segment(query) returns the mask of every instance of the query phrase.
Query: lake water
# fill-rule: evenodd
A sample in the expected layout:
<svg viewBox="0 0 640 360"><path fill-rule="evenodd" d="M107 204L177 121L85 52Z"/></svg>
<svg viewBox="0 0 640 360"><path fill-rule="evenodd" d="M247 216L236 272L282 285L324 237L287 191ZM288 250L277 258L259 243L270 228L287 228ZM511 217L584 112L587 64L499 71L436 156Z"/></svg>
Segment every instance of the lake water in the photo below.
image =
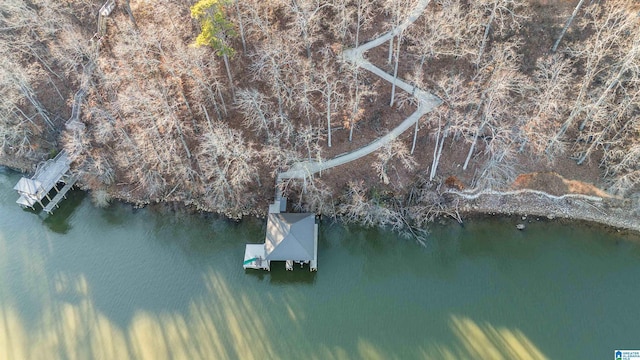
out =
<svg viewBox="0 0 640 360"><path fill-rule="evenodd" d="M284 271L284 264L272 265L272 273L242 269L245 242L262 243L266 222L252 218L236 223L201 215L161 212L116 203L107 209L96 209L85 194L76 190L51 217L20 209L15 202L17 195L12 189L20 175L0 168L0 359L275 359L279 358L344 359L612 359L614 349L640 349L640 240L589 226L532 221L523 232L515 229L515 219L468 221L464 227L454 224L434 227L427 248L388 232L323 222L320 227L318 272Z"/></svg>

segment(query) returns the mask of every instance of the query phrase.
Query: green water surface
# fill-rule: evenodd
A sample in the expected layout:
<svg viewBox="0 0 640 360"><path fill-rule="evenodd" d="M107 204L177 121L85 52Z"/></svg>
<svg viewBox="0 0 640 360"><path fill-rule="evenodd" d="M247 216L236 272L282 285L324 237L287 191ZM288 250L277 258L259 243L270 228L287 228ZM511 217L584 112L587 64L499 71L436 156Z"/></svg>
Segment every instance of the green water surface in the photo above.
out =
<svg viewBox="0 0 640 360"><path fill-rule="evenodd" d="M370 359L612 359L614 349L640 349L640 248L638 238L585 225L532 221L523 232L515 229L515 220L503 219L477 221L433 227L429 246L422 247L386 231L323 222L320 227L318 273L310 273L306 270L284 271L284 264L272 265L272 272L242 270L244 243L263 241L265 221L251 218L238 223L207 216L154 211L116 203L107 209L96 209L82 192L74 191L52 216L20 209L15 203L17 196L12 189L20 175L0 168L0 359Z"/></svg>

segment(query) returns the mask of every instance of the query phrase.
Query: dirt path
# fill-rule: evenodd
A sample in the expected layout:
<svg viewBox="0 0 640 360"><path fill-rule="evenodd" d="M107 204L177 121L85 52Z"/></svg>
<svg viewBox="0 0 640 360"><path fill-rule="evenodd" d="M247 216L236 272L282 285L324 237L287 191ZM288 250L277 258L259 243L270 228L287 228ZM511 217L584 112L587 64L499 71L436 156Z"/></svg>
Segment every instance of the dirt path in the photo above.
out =
<svg viewBox="0 0 640 360"><path fill-rule="evenodd" d="M405 21L389 32L377 38L356 48L343 51L342 55L344 59L371 72L385 80L391 83L395 83L397 87L413 95L418 101L418 107L415 112L384 136L359 149L344 155L325 161L318 162L314 161L305 161L294 164L289 170L278 174L277 183L285 179L297 178L302 179L324 170L344 164L368 155L382 147L408 129L424 115L440 104L441 100L432 94L416 87L400 79L395 79L390 75L363 58L365 51L385 43L416 21L426 8L431 0L420 0Z"/></svg>

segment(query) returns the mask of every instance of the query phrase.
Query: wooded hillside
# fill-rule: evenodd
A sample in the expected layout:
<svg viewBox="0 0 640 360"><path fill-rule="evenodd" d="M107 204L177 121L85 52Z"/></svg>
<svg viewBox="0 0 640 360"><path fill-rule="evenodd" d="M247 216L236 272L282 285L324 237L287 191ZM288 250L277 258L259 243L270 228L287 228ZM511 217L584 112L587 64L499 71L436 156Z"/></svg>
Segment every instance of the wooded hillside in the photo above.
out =
<svg viewBox="0 0 640 360"><path fill-rule="evenodd" d="M274 175L299 161L328 159L369 143L400 123L417 106L411 96L342 59L341 50L359 45L399 25L416 5L417 0L156 0L119 1L107 21L107 35L96 37L96 16L102 2L87 0L4 0L0 4L0 163L16 167L36 163L64 147L73 159L73 168L99 204L113 197L139 203L170 201L235 217L264 210L273 196ZM633 0L572 1L478 0L432 0L418 20L389 43L364 54L376 66L442 98L443 104L420 120L416 137L409 131L378 153L311 178L286 184L298 207L314 211L362 218L367 202L381 200L414 208L419 223L439 208L442 199L436 190L443 184L484 189L509 189L519 174L552 170L567 178L595 183L615 196L634 197L640 189L640 7ZM65 130L74 95L84 78L90 84L81 108L81 126ZM575 8L576 14L556 50L551 51Z"/></svg>

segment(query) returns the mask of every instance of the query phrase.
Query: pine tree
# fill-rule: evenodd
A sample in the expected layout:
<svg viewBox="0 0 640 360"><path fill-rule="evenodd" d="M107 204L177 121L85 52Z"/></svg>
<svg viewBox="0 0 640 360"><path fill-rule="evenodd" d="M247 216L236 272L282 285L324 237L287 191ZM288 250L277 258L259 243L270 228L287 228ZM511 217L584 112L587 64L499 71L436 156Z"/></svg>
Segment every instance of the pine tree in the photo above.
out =
<svg viewBox="0 0 640 360"><path fill-rule="evenodd" d="M229 64L229 57L234 56L235 50L228 44L228 39L237 36L232 22L226 18L225 6L232 4L229 0L200 0L190 8L192 17L200 22L201 26L201 32L197 37L195 41L195 46L209 46L215 50L218 56L222 56L230 83L230 87L233 94L233 81Z"/></svg>

